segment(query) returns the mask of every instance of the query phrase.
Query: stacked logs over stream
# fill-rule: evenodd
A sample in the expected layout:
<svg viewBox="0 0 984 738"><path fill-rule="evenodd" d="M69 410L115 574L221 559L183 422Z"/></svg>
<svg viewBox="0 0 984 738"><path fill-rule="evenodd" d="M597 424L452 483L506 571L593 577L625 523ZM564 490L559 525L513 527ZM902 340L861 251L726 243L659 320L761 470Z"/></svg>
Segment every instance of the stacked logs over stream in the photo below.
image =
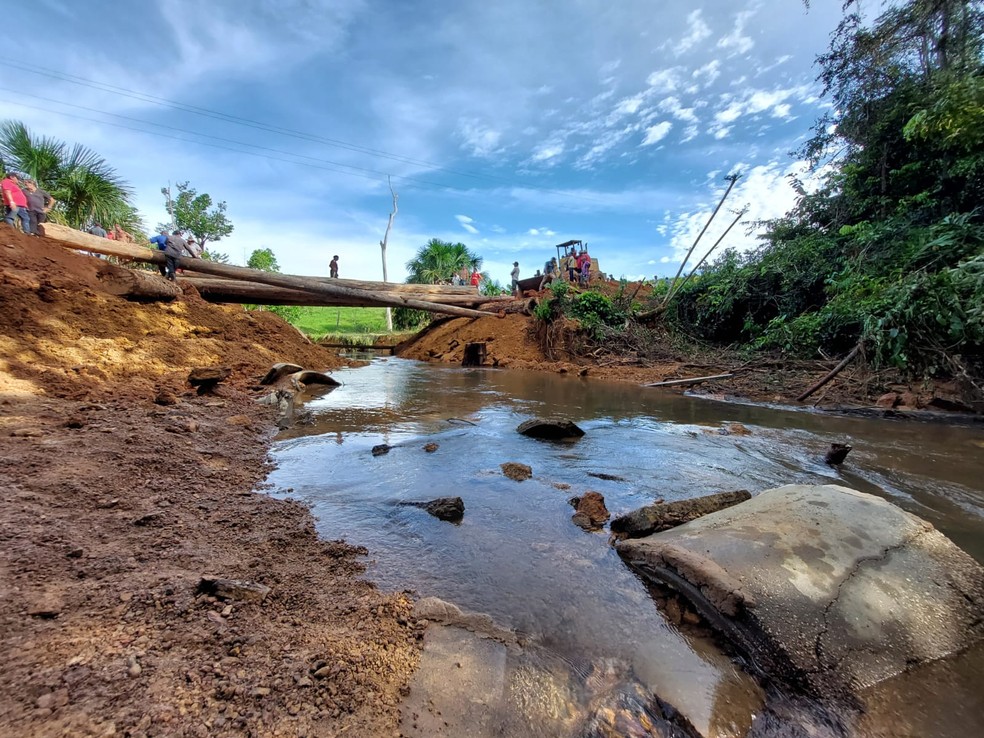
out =
<svg viewBox="0 0 984 738"><path fill-rule="evenodd" d="M493 309L512 298L492 298L480 295L475 287L440 285L418 285L307 277L268 272L185 257L177 263L184 272L180 282L193 285L205 299L212 302L271 305L401 307L465 317L494 316L498 314L475 309L478 305ZM121 243L98 237L55 224L45 223L45 235L72 249L116 257L126 260L158 264L164 264L163 252L133 244Z"/></svg>

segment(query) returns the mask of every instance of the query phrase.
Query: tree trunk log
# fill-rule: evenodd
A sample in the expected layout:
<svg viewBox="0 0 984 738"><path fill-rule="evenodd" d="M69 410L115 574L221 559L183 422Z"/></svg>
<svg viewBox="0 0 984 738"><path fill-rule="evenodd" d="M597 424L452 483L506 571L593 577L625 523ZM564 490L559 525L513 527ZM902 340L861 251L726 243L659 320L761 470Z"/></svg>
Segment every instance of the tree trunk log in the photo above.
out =
<svg viewBox="0 0 984 738"><path fill-rule="evenodd" d="M238 280L185 276L180 280L195 287L203 298L211 302L268 305L296 305L332 307L337 306L374 306L376 301L367 301L362 305L358 305L351 299L340 299L311 293L307 291L288 289ZM478 295L432 295L408 293L399 293L400 297L425 300L444 305L476 306L488 302L488 298Z"/></svg>
<svg viewBox="0 0 984 738"><path fill-rule="evenodd" d="M321 281L313 278L280 274L185 257L179 257L178 268L193 270L206 274L304 291L316 295L333 297L349 304L366 304L382 307L403 307L463 317L497 317L496 314L467 308L402 297L394 293L386 293L376 290L350 288L338 285L339 280ZM163 264L164 257L162 252L143 247L100 238L55 224L45 224L45 235L60 241L71 248L136 260Z"/></svg>
<svg viewBox="0 0 984 738"><path fill-rule="evenodd" d="M96 274L102 289L107 293L129 299L141 301L145 300L149 301L172 300L182 294L181 288L176 284L165 279L155 272L141 271L118 266L105 262L101 262Z"/></svg>

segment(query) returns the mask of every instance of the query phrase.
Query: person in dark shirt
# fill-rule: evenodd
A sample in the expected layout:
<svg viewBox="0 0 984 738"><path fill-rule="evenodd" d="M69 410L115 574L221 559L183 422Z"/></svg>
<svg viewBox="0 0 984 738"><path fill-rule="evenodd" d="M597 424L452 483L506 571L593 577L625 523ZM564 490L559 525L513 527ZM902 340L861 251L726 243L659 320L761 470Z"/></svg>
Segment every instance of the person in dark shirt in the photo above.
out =
<svg viewBox="0 0 984 738"><path fill-rule="evenodd" d="M96 222L93 226L88 229L88 233L95 236L103 238L107 238L107 231L102 227L100 223Z"/></svg>
<svg viewBox="0 0 984 738"><path fill-rule="evenodd" d="M330 262L329 266L330 278L338 278L339 273L338 268L338 262L339 256L335 255Z"/></svg>
<svg viewBox="0 0 984 738"><path fill-rule="evenodd" d="M42 189L38 188L35 180L27 179L24 184L31 230L32 233L39 234L38 225L47 221L47 214L56 203L55 199L48 193Z"/></svg>
<svg viewBox="0 0 984 738"><path fill-rule="evenodd" d="M166 248L168 235L166 230L162 230L161 233L151 237L149 241L153 247L160 251L164 251ZM167 277L167 273L166 264L157 264L162 277Z"/></svg>
<svg viewBox="0 0 984 738"><path fill-rule="evenodd" d="M182 231L176 229L172 234L167 237L164 251L165 259L165 272L164 276L171 281L176 281L176 273L178 265L178 259L189 254L186 241L182 236Z"/></svg>

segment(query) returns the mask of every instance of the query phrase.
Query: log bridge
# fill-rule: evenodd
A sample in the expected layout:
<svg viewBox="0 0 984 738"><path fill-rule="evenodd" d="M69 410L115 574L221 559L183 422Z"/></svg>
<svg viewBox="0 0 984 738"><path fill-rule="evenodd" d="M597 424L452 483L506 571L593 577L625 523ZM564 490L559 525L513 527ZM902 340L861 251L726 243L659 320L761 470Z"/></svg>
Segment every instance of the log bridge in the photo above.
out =
<svg viewBox="0 0 984 738"><path fill-rule="evenodd" d="M503 303L511 301L511 296L491 297L480 295L476 287L441 285L409 284L299 276L264 271L181 256L177 266L184 271L178 282L193 285L204 299L211 302L268 305L387 307L402 307L462 317L500 317L501 313L495 312ZM54 223L44 223L44 236L59 242L68 249L115 257L121 260L162 265L166 262L163 253L149 247L105 239ZM144 296L160 299L161 291L150 288ZM156 275L147 275L146 281L161 281Z"/></svg>

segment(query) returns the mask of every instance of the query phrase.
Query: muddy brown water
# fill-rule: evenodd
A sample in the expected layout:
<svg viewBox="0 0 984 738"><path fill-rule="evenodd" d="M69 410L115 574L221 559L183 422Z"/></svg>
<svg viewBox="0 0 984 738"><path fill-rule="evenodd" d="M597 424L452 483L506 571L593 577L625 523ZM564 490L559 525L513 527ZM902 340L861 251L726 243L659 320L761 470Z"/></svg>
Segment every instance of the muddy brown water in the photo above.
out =
<svg viewBox="0 0 984 738"><path fill-rule="evenodd" d="M979 561L984 560L984 431L974 428L833 416L814 412L712 401L631 385L539 373L438 367L392 358L333 374L344 385L307 403L308 421L283 433L273 451L277 467L268 480L276 492L311 504L321 535L365 546L370 550L368 577L384 588L440 597L468 609L489 613L503 626L517 630L577 676L617 663L627 680L638 681L680 709L707 736L743 736L762 704L761 690L750 676L710 639L682 633L662 616L646 587L617 557L603 533L586 533L572 524L569 497L591 490L601 492L614 516L661 498L670 501L731 489L761 490L789 483L837 483L882 496L931 522ZM902 681L884 686L877 701L887 708L877 725L923 726L920 735L959 736L974 734L983 716L978 684L984 683L984 656L979 648L952 667L937 665L930 684ZM576 421L587 434L572 444L554 444L521 437L514 429L523 419L558 414ZM466 510L461 524L443 523L419 508L400 504L443 496L462 496ZM838 470L823 463L824 452L833 440L855 447ZM531 465L534 477L521 483L504 478L498 466L509 461ZM593 696L586 690L571 692L570 701L587 704ZM375 458L371 447L384 443L394 448ZM532 726L531 735L550 735L549 728ZM428 442L440 445L435 453L423 451ZM625 481L591 476L612 475Z"/></svg>

